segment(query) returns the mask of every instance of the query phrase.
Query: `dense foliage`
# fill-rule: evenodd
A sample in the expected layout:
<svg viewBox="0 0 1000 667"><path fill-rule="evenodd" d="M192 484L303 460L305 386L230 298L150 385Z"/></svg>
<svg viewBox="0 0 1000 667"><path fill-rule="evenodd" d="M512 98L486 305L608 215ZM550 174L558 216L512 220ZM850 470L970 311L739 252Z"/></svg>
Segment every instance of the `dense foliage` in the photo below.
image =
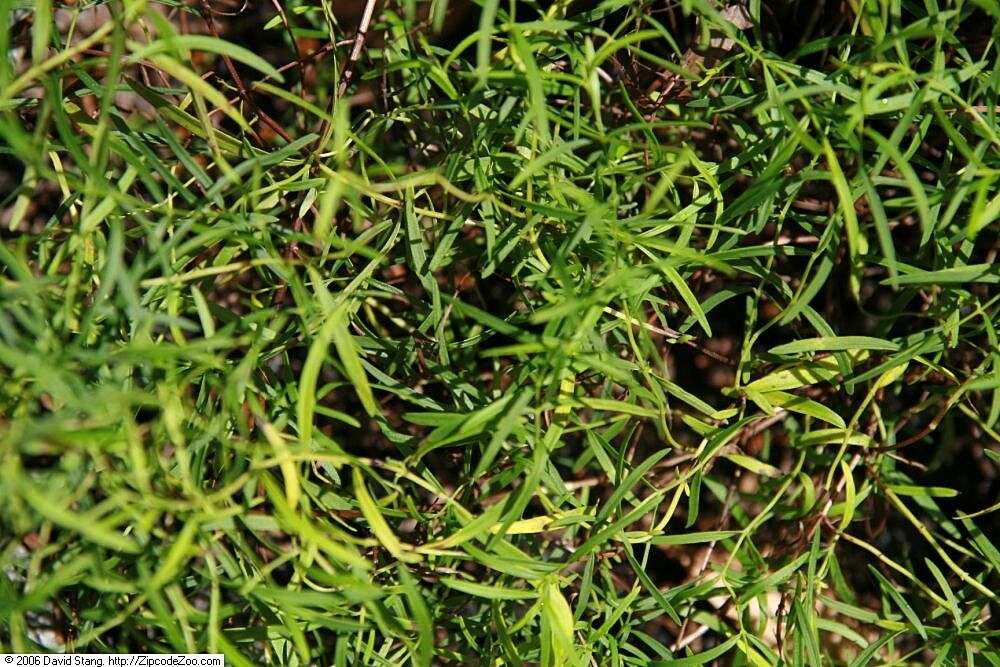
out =
<svg viewBox="0 0 1000 667"><path fill-rule="evenodd" d="M1000 584L1000 348L999 344L1000 66L996 0L687 1L364 0L0 2L0 414L0 651L222 652L233 665L999 664L996 587Z"/></svg>

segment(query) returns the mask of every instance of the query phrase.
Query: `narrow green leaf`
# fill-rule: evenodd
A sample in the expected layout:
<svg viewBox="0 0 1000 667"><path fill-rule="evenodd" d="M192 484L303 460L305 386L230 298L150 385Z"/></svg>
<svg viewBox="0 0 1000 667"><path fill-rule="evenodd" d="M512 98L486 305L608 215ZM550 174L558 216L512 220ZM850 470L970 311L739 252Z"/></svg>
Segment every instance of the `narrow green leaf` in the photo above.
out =
<svg viewBox="0 0 1000 667"><path fill-rule="evenodd" d="M49 493L43 493L25 479L15 480L18 490L24 501L45 518L64 529L77 533L89 541L116 551L131 553L137 553L142 550L132 539L113 530L102 523L73 512L53 499Z"/></svg>
<svg viewBox="0 0 1000 667"><path fill-rule="evenodd" d="M399 560L405 562L418 562L421 558L412 552L410 548L399 540L386 521L381 510L370 494L368 490L360 469L355 467L352 472L355 496L360 509L372 532L389 553Z"/></svg>
<svg viewBox="0 0 1000 667"><path fill-rule="evenodd" d="M508 588L493 584L487 585L450 577L445 577L440 580L442 584L452 589L478 597L496 600L532 600L538 598L538 592L533 590L524 590Z"/></svg>
<svg viewBox="0 0 1000 667"><path fill-rule="evenodd" d="M810 352L843 351L848 350L874 350L897 351L901 348L897 343L883 339L865 336L843 336L839 337L823 337L803 339L770 348L769 353L781 355Z"/></svg>

